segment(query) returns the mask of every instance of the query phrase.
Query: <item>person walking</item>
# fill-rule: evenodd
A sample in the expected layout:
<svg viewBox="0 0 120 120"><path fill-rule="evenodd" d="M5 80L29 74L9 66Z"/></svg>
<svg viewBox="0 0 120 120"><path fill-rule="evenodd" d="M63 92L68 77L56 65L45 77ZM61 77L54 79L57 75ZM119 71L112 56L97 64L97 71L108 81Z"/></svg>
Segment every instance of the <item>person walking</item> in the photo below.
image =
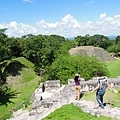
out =
<svg viewBox="0 0 120 120"><path fill-rule="evenodd" d="M119 93L113 88L112 87L108 82L106 77L102 75L104 74L100 71L96 74L98 75L97 80L98 80L97 85L91 92L93 92L97 90L96 95L96 99L99 105L99 106L95 108L99 108L98 107L104 108L105 107L103 103L103 97L105 93L107 87L110 87L115 93Z"/></svg>
<svg viewBox="0 0 120 120"><path fill-rule="evenodd" d="M81 81L80 76L79 74L76 74L74 78L75 86L75 100L80 100L80 92L81 88L80 81Z"/></svg>

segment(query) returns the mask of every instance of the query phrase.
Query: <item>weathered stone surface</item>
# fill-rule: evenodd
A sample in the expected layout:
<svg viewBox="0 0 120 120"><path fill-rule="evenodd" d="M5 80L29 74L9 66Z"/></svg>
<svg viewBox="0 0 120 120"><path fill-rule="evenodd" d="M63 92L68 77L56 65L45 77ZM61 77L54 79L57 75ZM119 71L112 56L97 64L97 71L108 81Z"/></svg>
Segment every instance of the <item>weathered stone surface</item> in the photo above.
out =
<svg viewBox="0 0 120 120"><path fill-rule="evenodd" d="M45 87L45 88L50 87L60 87L60 80L49 80L51 81L47 81L44 83Z"/></svg>
<svg viewBox="0 0 120 120"><path fill-rule="evenodd" d="M73 102L73 104L80 107L83 111L91 114L94 115L98 116L98 117L102 115L102 116L106 116L114 118L117 118L119 120L120 118L120 113L119 115L120 109L120 108L113 108L109 106L107 106L103 109L99 107L100 108L94 109L97 105L96 103L91 101L81 100L82 101Z"/></svg>
<svg viewBox="0 0 120 120"><path fill-rule="evenodd" d="M120 120L120 108L112 108L112 107L107 105L105 108L106 109L97 108L99 109L93 109L97 106L98 106L97 102L82 100L82 99L79 101L74 100L74 82L70 82L70 84L64 85L63 85L60 87L47 87L44 92L40 92L41 90L42 88L40 87L35 90L34 96L34 100L32 104L32 107L30 111L24 110L21 109L13 113L13 118L7 119L10 120L40 120L45 117L49 115L52 112L64 105L67 104L73 103L74 105L79 106L82 111L83 109L83 111L99 117L99 116L104 115L102 116L107 116L111 117L116 118L119 120ZM87 82L83 81L84 82L82 90L85 91L89 91L90 89L90 84L93 88L94 87L93 82L94 80L94 84L95 84L96 78L95 78L92 80ZM110 79L108 80L115 85L113 86L117 86L116 85L120 87L120 77L116 77L118 78ZM41 96L43 96L43 100L39 100L40 94L41 93Z"/></svg>
<svg viewBox="0 0 120 120"><path fill-rule="evenodd" d="M98 47L90 46L79 46L81 47L71 48L69 51L70 55L84 54L85 55L91 56L95 56L101 61L112 61L116 59L113 57L106 51L102 48Z"/></svg>

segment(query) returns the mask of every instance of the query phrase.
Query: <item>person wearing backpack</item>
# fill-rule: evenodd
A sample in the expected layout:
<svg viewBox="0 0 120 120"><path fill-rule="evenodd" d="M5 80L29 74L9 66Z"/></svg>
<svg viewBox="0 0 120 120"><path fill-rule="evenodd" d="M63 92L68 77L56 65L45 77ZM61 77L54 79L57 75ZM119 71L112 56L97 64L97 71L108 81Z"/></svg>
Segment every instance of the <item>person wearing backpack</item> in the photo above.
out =
<svg viewBox="0 0 120 120"><path fill-rule="evenodd" d="M97 80L98 80L96 88L95 88L90 92L95 92L93 91L97 90L96 95L96 99L99 105L97 108L99 107L104 108L105 107L103 103L103 97L105 93L107 87L110 87L115 93L119 93L113 88L112 87L108 82L106 77L102 75L104 74L100 71L96 74L98 75Z"/></svg>

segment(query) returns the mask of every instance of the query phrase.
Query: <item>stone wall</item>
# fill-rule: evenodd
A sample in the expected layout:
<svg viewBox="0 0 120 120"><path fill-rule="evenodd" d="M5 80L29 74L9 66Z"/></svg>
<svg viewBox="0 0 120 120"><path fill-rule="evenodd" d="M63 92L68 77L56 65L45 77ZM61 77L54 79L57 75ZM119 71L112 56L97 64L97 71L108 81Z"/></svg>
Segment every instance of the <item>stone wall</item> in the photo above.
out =
<svg viewBox="0 0 120 120"><path fill-rule="evenodd" d="M72 103L77 106L78 106L85 112L87 112L93 115L99 116L102 115L116 118L120 119L120 109L118 108L113 108L108 106L104 109L106 110L93 109L96 105L96 103L91 101L79 100L81 101L75 101L74 86L74 80L72 79L68 79L68 84L66 85L62 85L60 84L60 80L47 81L43 83L40 84L40 85L35 91L31 98L32 102L32 105L30 110L28 111L21 110L21 112L18 111L13 114L14 117L8 120L18 120L22 119L31 120L40 120L48 115L52 112L59 108L63 105ZM96 78L93 79L88 81L82 81L81 83L82 87L82 91L89 91L95 87L97 82ZM112 79L110 78L108 78L109 83L115 87L120 87L120 76L117 77ZM44 91L43 89L44 87Z"/></svg>
<svg viewBox="0 0 120 120"><path fill-rule="evenodd" d="M97 83L97 78L94 78L88 81L81 81L81 87L82 87L81 91L90 91L96 87ZM120 87L120 76L119 76L115 78L107 78L108 82L110 83L112 87ZM68 84L72 84L71 85L73 84L74 86L74 79L68 79Z"/></svg>
<svg viewBox="0 0 120 120"><path fill-rule="evenodd" d="M44 83L45 87L45 88L54 87L60 87L60 80L51 80L47 81Z"/></svg>
<svg viewBox="0 0 120 120"><path fill-rule="evenodd" d="M40 84L40 85L35 91L31 98L31 101L34 101L32 105L32 108L35 108L40 107L42 102L38 102L46 99L49 99L51 96L53 100L54 99L53 101L59 100L59 98L57 98L61 95L63 98L67 98L64 96L68 96L66 97L70 96L68 94L74 95L74 79L68 79L68 84L66 85L62 85L61 87L60 80L56 80L48 81L45 82ZM97 78L93 78L92 80L86 81L81 81L81 92L83 92L90 91L96 87L97 83ZM120 87L120 76L119 76L115 78L107 78L108 82L110 83L112 87ZM71 90L71 92L69 91L68 93L68 90ZM44 88L43 86L44 84ZM52 97L53 96L55 97Z"/></svg>
<svg viewBox="0 0 120 120"><path fill-rule="evenodd" d="M48 81L44 82L45 87L46 87L44 92L42 92L42 82L40 86L40 87L36 90L34 100L32 104L32 110L30 111L30 115L35 116L40 115L40 118L43 118L48 115L52 112L58 108L59 108L63 105L67 104L74 103L75 99L74 92L74 79L68 79L68 84L66 85L61 85L59 80ZM81 92L91 91L96 85L97 83L97 79L95 78L91 79L93 80L86 81L82 81L81 83L82 87ZM108 78L108 81L112 86L116 87L120 87L120 75L119 77L113 78ZM84 109L83 102L80 107L82 108L83 105L83 111L89 110L88 109L86 106ZM43 96L42 97L41 101L39 95ZM92 106L96 105L95 104L95 103L91 105ZM40 93L39 91L41 91L41 95ZM57 83L57 85L54 84ZM85 103L87 103L86 100ZM76 102L75 105L77 105Z"/></svg>

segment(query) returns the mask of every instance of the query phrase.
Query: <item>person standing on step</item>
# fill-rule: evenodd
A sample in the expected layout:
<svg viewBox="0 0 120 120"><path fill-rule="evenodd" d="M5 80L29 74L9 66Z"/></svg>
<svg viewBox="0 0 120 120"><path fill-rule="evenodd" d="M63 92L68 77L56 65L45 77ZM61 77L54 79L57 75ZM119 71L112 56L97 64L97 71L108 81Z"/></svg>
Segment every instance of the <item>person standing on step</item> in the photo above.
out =
<svg viewBox="0 0 120 120"><path fill-rule="evenodd" d="M96 99L99 105L99 106L95 108L99 108L98 107L104 108L103 99L103 97L105 93L107 87L110 87L115 93L119 93L113 88L112 87L108 82L106 77L102 75L104 74L100 71L96 74L98 75L97 80L97 82L98 80L97 85L91 92L95 92L93 91L97 90L96 95Z"/></svg>
<svg viewBox="0 0 120 120"><path fill-rule="evenodd" d="M79 74L76 74L74 78L75 86L75 100L80 100L80 92L81 88L80 81L81 81L80 76Z"/></svg>

